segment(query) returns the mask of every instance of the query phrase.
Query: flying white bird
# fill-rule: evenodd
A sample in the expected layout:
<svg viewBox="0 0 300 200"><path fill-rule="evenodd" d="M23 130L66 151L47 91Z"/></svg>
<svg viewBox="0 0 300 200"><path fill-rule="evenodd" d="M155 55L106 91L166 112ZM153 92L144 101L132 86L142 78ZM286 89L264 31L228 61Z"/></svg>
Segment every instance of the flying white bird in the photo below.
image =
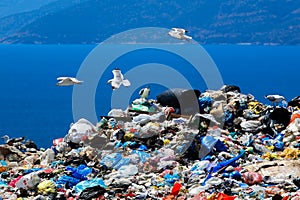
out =
<svg viewBox="0 0 300 200"><path fill-rule="evenodd" d="M175 38L182 40L190 40L193 38L184 34L188 32L188 31L184 29L180 28L173 28L168 32L168 36L169 35Z"/></svg>
<svg viewBox="0 0 300 200"><path fill-rule="evenodd" d="M286 97L284 97L280 95L267 95L264 97L273 103L278 103L286 99L284 98Z"/></svg>
<svg viewBox="0 0 300 200"><path fill-rule="evenodd" d="M121 70L116 68L112 72L114 76L114 78L107 81L109 82L106 83L111 84L113 90L115 90L119 88L122 84L126 87L129 87L131 84L128 79L124 79L123 74L122 75Z"/></svg>
<svg viewBox="0 0 300 200"><path fill-rule="evenodd" d="M150 93L150 89L151 88L147 87L142 89L139 91L139 94L141 98L148 99Z"/></svg>
<svg viewBox="0 0 300 200"><path fill-rule="evenodd" d="M78 79L71 77L58 77L57 79L58 83L55 85L60 86L68 86L76 84L82 84L83 82L84 81L79 81Z"/></svg>

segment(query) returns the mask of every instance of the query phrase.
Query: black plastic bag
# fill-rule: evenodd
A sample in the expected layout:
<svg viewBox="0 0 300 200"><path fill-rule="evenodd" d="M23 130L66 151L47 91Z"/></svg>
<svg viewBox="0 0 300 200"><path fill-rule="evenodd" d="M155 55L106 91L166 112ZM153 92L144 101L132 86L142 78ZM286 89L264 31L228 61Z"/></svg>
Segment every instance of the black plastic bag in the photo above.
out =
<svg viewBox="0 0 300 200"><path fill-rule="evenodd" d="M98 185L96 186L87 188L82 191L79 196L79 199L84 200L91 200L92 198L96 198L104 194L106 191L105 189Z"/></svg>
<svg viewBox="0 0 300 200"><path fill-rule="evenodd" d="M194 114L199 112L199 106L198 99L201 93L200 91L195 89L195 90L186 89L174 88L176 89L171 89L167 90L160 94L156 96L157 102L161 104L163 106L173 107L175 110L177 115L178 114Z"/></svg>

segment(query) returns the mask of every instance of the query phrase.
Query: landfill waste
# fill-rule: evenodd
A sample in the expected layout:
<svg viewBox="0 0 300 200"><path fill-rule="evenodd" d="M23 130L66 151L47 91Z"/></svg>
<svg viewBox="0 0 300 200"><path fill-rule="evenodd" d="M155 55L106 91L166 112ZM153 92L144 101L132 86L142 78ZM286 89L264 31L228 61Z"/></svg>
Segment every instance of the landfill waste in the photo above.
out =
<svg viewBox="0 0 300 200"><path fill-rule="evenodd" d="M175 109L175 113L180 114L193 114L199 111L198 101L197 99L198 99L201 93L199 90L190 90L178 88L173 89L167 90L156 96L156 101L162 106L172 107Z"/></svg>
<svg viewBox="0 0 300 200"><path fill-rule="evenodd" d="M300 125L299 96L284 104L269 105L258 101L250 94L243 94L238 86L226 85L218 90L208 90L202 93L196 90L171 89L157 95L157 100L149 99L146 93L132 102L126 110L113 109L105 116L101 116L99 122L95 125L83 118L71 124L68 133L60 138L55 138L50 148L40 148L31 140L5 137L5 143L0 145L0 199L54 199L65 200L88 199L111 199L212 200L230 199L241 200L248 199L293 200L300 199ZM196 99L188 99L191 95Z"/></svg>

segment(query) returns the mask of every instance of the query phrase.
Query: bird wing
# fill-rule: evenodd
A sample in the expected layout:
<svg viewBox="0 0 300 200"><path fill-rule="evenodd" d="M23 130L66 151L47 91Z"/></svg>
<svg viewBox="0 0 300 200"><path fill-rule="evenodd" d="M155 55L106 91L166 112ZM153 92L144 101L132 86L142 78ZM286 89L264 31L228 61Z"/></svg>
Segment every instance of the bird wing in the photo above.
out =
<svg viewBox="0 0 300 200"><path fill-rule="evenodd" d="M145 89L141 89L139 92L140 97L142 94L143 94L144 90Z"/></svg>
<svg viewBox="0 0 300 200"><path fill-rule="evenodd" d="M125 87L129 87L131 84L129 80L127 79L123 79L123 81L122 82Z"/></svg>
<svg viewBox="0 0 300 200"><path fill-rule="evenodd" d="M57 77L57 79L58 81L68 79L70 77Z"/></svg>
<svg viewBox="0 0 300 200"><path fill-rule="evenodd" d="M280 95L274 95L276 98L281 99L285 99L285 97Z"/></svg>
<svg viewBox="0 0 300 200"><path fill-rule="evenodd" d="M172 28L173 31L180 32L185 32L185 29L181 28Z"/></svg>
<svg viewBox="0 0 300 200"><path fill-rule="evenodd" d="M77 83L83 83L83 81L81 81L75 78L69 78L72 82Z"/></svg>
<svg viewBox="0 0 300 200"><path fill-rule="evenodd" d="M275 99L276 98L272 95L267 95L269 96L264 97L271 101L274 101Z"/></svg>
<svg viewBox="0 0 300 200"><path fill-rule="evenodd" d="M192 38L192 37L185 35L184 34L184 38L187 40L191 40Z"/></svg>
<svg viewBox="0 0 300 200"><path fill-rule="evenodd" d="M183 34L187 32L185 29L184 29L181 28L177 30L182 33L183 33Z"/></svg>

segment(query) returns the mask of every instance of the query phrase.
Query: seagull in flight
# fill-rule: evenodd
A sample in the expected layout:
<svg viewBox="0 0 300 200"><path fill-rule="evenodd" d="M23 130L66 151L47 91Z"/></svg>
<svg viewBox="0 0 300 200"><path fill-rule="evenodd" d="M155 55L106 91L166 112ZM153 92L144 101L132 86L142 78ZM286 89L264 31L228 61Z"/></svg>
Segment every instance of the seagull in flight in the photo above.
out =
<svg viewBox="0 0 300 200"><path fill-rule="evenodd" d="M69 86L77 84L81 84L84 82L82 81L81 81L73 77L58 77L57 80L58 81L56 85L59 86Z"/></svg>
<svg viewBox="0 0 300 200"><path fill-rule="evenodd" d="M129 87L131 84L129 80L128 79L124 79L124 78L123 74L122 74L120 69L117 68L112 71L112 72L114 76L113 79L108 80L107 84L111 84L113 90L115 90L119 88L122 84L126 87Z"/></svg>
<svg viewBox="0 0 300 200"><path fill-rule="evenodd" d="M284 98L286 97L284 97L280 95L267 95L264 97L273 103L278 103L286 99Z"/></svg>
<svg viewBox="0 0 300 200"><path fill-rule="evenodd" d="M168 36L169 35L177 39L184 40L190 40L193 38L184 34L188 32L188 31L182 28L173 28L168 32Z"/></svg>

